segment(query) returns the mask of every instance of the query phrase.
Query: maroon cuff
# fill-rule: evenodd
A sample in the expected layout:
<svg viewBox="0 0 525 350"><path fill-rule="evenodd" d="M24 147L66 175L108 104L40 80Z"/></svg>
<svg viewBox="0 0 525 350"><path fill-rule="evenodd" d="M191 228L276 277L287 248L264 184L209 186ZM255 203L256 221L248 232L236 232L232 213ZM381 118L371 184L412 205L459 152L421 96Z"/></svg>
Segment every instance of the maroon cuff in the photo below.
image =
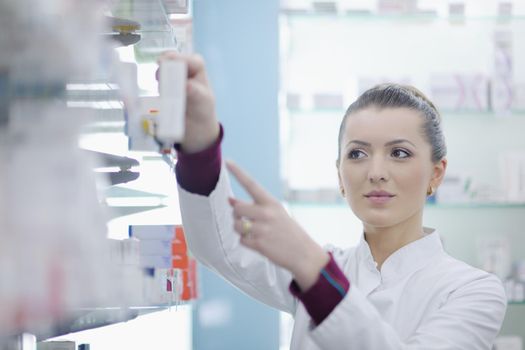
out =
<svg viewBox="0 0 525 350"><path fill-rule="evenodd" d="M350 283L333 258L330 252L330 260L322 270L316 283L306 291L302 292L294 279L289 286L290 292L301 301L316 325L319 325L332 311L345 296L350 288Z"/></svg>
<svg viewBox="0 0 525 350"><path fill-rule="evenodd" d="M208 148L199 152L189 154L182 151L179 144L174 145L177 152L177 162L175 168L176 177L179 185L187 191L193 193L208 196L215 188L219 178L221 167L221 143L224 135L224 131L221 124L219 136L215 142Z"/></svg>

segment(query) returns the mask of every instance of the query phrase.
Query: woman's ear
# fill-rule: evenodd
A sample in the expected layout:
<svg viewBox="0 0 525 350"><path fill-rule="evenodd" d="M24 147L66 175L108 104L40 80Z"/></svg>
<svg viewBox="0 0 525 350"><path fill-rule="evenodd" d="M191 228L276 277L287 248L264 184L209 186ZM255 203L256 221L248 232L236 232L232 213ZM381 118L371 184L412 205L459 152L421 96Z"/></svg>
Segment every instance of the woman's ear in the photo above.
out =
<svg viewBox="0 0 525 350"><path fill-rule="evenodd" d="M339 160L335 160L337 161L335 162L338 178L339 183L339 187L340 189L344 189L342 181L341 176L339 169Z"/></svg>
<svg viewBox="0 0 525 350"><path fill-rule="evenodd" d="M431 181L431 183L434 189L437 189L442 182L444 178L445 175L448 162L446 158L443 158L437 162L433 164L433 173Z"/></svg>

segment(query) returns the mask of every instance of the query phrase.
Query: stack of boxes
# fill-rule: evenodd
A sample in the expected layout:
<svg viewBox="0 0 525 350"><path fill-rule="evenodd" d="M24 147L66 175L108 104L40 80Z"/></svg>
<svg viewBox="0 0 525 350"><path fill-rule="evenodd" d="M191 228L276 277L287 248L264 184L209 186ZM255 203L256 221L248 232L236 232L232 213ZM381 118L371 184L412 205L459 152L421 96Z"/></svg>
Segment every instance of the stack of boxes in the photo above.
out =
<svg viewBox="0 0 525 350"><path fill-rule="evenodd" d="M129 236L139 240L139 245L140 263L141 267L151 270L154 276L154 284L153 293L147 298L156 304L160 304L191 300L197 298L196 261L189 257L185 239L183 227L179 225L154 225L140 226L137 225L129 227Z"/></svg>

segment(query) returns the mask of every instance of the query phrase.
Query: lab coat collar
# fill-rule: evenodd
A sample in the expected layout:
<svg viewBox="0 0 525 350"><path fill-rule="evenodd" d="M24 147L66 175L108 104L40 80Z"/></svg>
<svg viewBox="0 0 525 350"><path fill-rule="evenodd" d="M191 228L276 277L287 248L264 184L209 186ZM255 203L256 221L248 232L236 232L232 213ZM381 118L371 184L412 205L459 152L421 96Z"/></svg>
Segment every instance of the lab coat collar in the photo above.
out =
<svg viewBox="0 0 525 350"><path fill-rule="evenodd" d="M386 282L393 278L398 279L408 274L413 273L423 267L438 253L443 252L443 247L438 232L431 228L423 227L425 235L421 238L404 246L396 251L385 260L381 268L380 274L382 282ZM377 264L374 260L369 245L362 234L357 250L359 260L359 264L368 269L377 268Z"/></svg>

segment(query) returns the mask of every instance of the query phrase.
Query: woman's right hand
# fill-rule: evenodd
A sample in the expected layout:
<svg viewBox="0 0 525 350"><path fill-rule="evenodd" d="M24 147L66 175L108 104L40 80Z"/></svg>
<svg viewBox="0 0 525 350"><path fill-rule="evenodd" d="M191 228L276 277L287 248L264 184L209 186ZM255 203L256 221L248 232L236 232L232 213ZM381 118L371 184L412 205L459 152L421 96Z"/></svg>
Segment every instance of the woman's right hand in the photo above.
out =
<svg viewBox="0 0 525 350"><path fill-rule="evenodd" d="M188 68L187 87L185 130L184 138L181 144L182 151L186 153L195 153L206 149L216 141L219 135L220 129L218 121L216 116L214 95L208 80L205 68L205 64L203 58L198 55L187 55L172 51L169 51L162 54L158 60L159 64L167 60L182 60L186 62Z"/></svg>

